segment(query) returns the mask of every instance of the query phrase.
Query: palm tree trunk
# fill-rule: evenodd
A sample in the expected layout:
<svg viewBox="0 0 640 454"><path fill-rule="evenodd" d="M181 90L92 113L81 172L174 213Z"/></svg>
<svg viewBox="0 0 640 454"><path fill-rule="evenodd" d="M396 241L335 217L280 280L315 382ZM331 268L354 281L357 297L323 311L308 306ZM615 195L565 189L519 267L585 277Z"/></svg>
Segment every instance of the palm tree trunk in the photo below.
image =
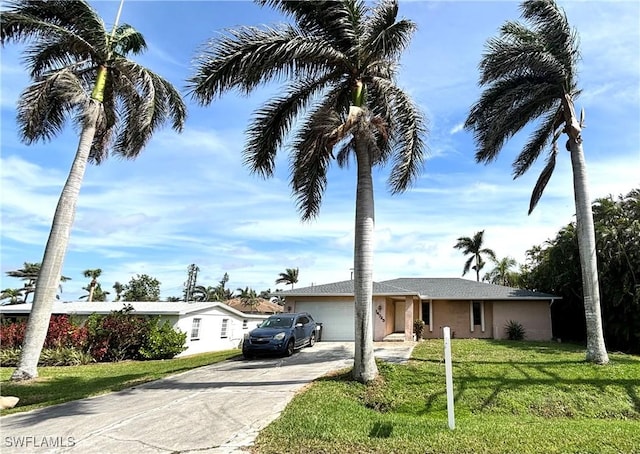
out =
<svg viewBox="0 0 640 454"><path fill-rule="evenodd" d="M88 302L92 302L95 288L97 280L93 279L92 280L90 283L90 287L89 291Z"/></svg>
<svg viewBox="0 0 640 454"><path fill-rule="evenodd" d="M363 132L357 126L356 137L357 184L355 224L354 253L354 285L355 307L355 349L353 373L353 379L365 383L377 378L378 371L374 356L373 341L372 308L374 211L374 203L371 159L366 144L362 137Z"/></svg>
<svg viewBox="0 0 640 454"><path fill-rule="evenodd" d="M591 204L588 196L586 167L582 145L581 141L569 138L569 147L573 172L574 192L576 211L576 219L583 288L586 323L587 345L586 360L598 364L606 364L609 360L605 345L603 331L601 314L594 224Z"/></svg>
<svg viewBox="0 0 640 454"><path fill-rule="evenodd" d="M100 103L94 100L89 100L88 109L76 154L68 177L63 189L57 205L36 286L31 313L29 317L18 367L12 374L11 381L29 380L37 377L37 366L48 329L53 304L61 277L64 259L76 210L76 204L85 172L92 143L95 135Z"/></svg>

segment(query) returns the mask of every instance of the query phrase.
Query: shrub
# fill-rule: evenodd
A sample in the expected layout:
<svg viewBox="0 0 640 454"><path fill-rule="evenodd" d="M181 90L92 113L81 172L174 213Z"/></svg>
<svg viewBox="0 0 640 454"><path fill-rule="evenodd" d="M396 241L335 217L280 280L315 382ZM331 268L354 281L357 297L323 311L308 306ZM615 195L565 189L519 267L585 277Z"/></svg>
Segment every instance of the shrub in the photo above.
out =
<svg viewBox="0 0 640 454"><path fill-rule="evenodd" d="M93 362L93 357L88 353L73 347L60 347L58 348L43 348L38 362L38 366L72 366L86 364ZM4 367L17 367L20 359L21 348L4 348L0 350L0 365Z"/></svg>
<svg viewBox="0 0 640 454"><path fill-rule="evenodd" d="M13 322L3 321L0 325L0 350L19 348L23 342L26 329L26 320L22 320L17 322Z"/></svg>
<svg viewBox="0 0 640 454"><path fill-rule="evenodd" d="M511 320L506 324L505 329L506 333L509 340L524 340L526 332L522 324L516 321Z"/></svg>
<svg viewBox="0 0 640 454"><path fill-rule="evenodd" d="M92 356L88 353L74 347L59 347L55 348L47 348L43 349L39 359L38 366L73 366L87 364L93 362Z"/></svg>
<svg viewBox="0 0 640 454"><path fill-rule="evenodd" d="M17 347L8 347L4 346L0 351L0 366L5 367L17 367L20 357L21 349Z"/></svg>
<svg viewBox="0 0 640 454"><path fill-rule="evenodd" d="M72 319L67 315L52 315L50 320L48 329L43 348L49 348L72 347L81 350L85 350L87 346L87 329L74 323ZM27 324L27 320L22 320L15 322L3 322L0 326L0 345L2 349L22 347Z"/></svg>
<svg viewBox="0 0 640 454"><path fill-rule="evenodd" d="M425 324L423 320L419 319L415 319L413 325L414 332L416 336L416 340L418 340L422 339L422 337L424 329Z"/></svg>
<svg viewBox="0 0 640 454"><path fill-rule="evenodd" d="M61 348L75 348L79 350L85 350L87 346L88 331L86 327L76 325L68 315L52 315L44 345L44 348L56 349Z"/></svg>
<svg viewBox="0 0 640 454"><path fill-rule="evenodd" d="M112 312L107 315L99 315L93 314L88 320L86 325L89 331L89 350L93 358L97 361L120 361L128 359L140 359L140 348L145 344L150 328L150 322L144 317L131 314L132 306L128 305L121 310Z"/></svg>
<svg viewBox="0 0 640 454"><path fill-rule="evenodd" d="M186 333L173 328L170 323L166 322L160 325L156 319L150 320L150 329L145 344L141 347L139 352L142 358L149 360L160 359L171 359L186 349L185 343L186 339Z"/></svg>

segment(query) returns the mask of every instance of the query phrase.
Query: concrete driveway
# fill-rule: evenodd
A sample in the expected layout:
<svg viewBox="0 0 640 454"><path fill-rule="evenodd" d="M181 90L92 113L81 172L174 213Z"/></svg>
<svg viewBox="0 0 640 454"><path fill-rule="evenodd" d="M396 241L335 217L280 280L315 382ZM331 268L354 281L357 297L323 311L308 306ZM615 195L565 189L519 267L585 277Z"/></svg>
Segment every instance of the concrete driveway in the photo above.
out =
<svg viewBox="0 0 640 454"><path fill-rule="evenodd" d="M297 391L313 380L330 372L353 366L354 345L349 342L320 342L311 348L305 348L288 358L265 358L250 360L232 360L199 368L177 375L118 392L0 418L1 453L98 453L102 454L137 453L239 453L251 446L258 432L278 417ZM386 361L403 362L410 357L414 343L375 343L375 356Z"/></svg>

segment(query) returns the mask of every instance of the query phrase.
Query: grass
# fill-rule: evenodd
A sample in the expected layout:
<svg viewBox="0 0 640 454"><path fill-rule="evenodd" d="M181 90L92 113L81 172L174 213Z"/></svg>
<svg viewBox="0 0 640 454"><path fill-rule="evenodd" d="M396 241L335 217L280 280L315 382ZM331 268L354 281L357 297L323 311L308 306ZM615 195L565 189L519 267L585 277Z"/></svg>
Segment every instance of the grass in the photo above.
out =
<svg viewBox="0 0 640 454"><path fill-rule="evenodd" d="M379 363L380 377L371 384L363 385L350 381L349 370L320 379L294 398L278 419L259 434L253 451L263 453L523 453L640 453L640 357L621 354L610 354L611 363L605 367L584 363L584 348L563 344L453 339L452 344L456 424L455 430L448 430L442 340L432 340L417 344L411 361L406 365Z"/></svg>
<svg viewBox="0 0 640 454"><path fill-rule="evenodd" d="M10 382L10 377L15 367L0 367L0 393L5 396L18 396L20 400L16 408L1 411L0 415L11 414L120 390L198 367L223 361L239 355L238 349L194 355L167 360L147 361L127 361L115 363L101 363L79 366L57 367L42 367L38 369L39 378L26 382Z"/></svg>

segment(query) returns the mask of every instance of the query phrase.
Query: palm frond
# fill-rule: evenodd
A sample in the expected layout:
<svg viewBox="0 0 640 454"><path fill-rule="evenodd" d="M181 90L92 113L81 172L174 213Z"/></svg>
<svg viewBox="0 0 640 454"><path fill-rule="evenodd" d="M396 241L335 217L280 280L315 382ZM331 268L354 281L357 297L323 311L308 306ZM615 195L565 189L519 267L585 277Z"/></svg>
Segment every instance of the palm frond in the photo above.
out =
<svg viewBox="0 0 640 454"><path fill-rule="evenodd" d="M291 176L291 187L303 220L313 219L319 212L322 196L326 188L328 167L333 156L332 151L334 144L330 142L330 133L342 124L342 120L333 107L338 94L334 91L324 98L322 102L309 114L308 118L300 128L292 145L293 152L290 164Z"/></svg>
<svg viewBox="0 0 640 454"><path fill-rule="evenodd" d="M67 113L77 105L82 105L88 100L88 96L81 82L71 70L63 69L48 74L26 88L19 98L17 109L17 121L20 128L20 135L26 143L30 144L38 140L49 140L62 131Z"/></svg>
<svg viewBox="0 0 640 454"><path fill-rule="evenodd" d="M349 166L351 157L355 157L355 141L352 136L351 140L343 141L336 154L336 161L337 165L341 168L348 168Z"/></svg>
<svg viewBox="0 0 640 454"><path fill-rule="evenodd" d="M138 54L144 51L147 47L146 42L142 34L128 24L123 24L118 26L115 32L112 45L115 52L123 56L129 54Z"/></svg>
<svg viewBox="0 0 640 454"><path fill-rule="evenodd" d="M520 77L539 77L543 75L550 83L552 78L556 83L564 80L566 68L547 48L546 44L539 35L528 29L525 25L515 22L507 22L501 29L501 36L488 40L480 65L481 74L479 83L482 85L501 80Z"/></svg>
<svg viewBox="0 0 640 454"><path fill-rule="evenodd" d="M564 121L561 108L557 108L555 112L551 111L547 114L539 126L530 136L525 146L516 159L513 164L513 178L516 179L523 175L538 158L540 154L548 144L554 135L555 132L562 123Z"/></svg>
<svg viewBox="0 0 640 454"><path fill-rule="evenodd" d="M300 29L306 30L313 35L321 36L336 49L342 52L347 53L356 48L356 43L360 34L359 25L365 12L365 5L360 1L345 2L331 1L314 1L266 0L258 0L257 4L272 6L293 18Z"/></svg>
<svg viewBox="0 0 640 454"><path fill-rule="evenodd" d="M314 36L310 36L290 26L283 26L279 28L269 28L243 27L236 30L230 30L228 34L210 43L196 60L195 74L187 82L189 92L201 104L206 105L226 91L236 88L247 94L259 85L274 79L314 78L320 77L327 72L327 68L338 66L345 60L344 55L336 51L324 40Z"/></svg>
<svg viewBox="0 0 640 454"><path fill-rule="evenodd" d="M398 5L397 1L393 0L379 2L373 10L369 21L366 22L366 28L363 34L362 40L362 44L367 56L364 66L368 66L368 63L382 59L386 61L398 59L400 55L408 46L413 35L417 28L415 23L406 19L397 21Z"/></svg>
<svg viewBox="0 0 640 454"><path fill-rule="evenodd" d="M463 276L467 274L471 268L472 263L474 262L475 256L470 256L465 262L462 275L464 275Z"/></svg>
<svg viewBox="0 0 640 454"><path fill-rule="evenodd" d="M336 76L330 73L319 79L294 81L286 90L284 95L272 98L254 113L254 118L247 130L247 143L243 152L243 160L245 165L249 167L252 173L257 173L264 177L268 177L273 174L275 159L278 150L283 144L283 140L290 129L294 120L310 99L330 81Z"/></svg>
<svg viewBox="0 0 640 454"><path fill-rule="evenodd" d="M388 181L389 186L392 193L404 192L416 179L420 173L426 156L426 146L422 138L429 132L424 119L420 111L407 94L396 86L389 86L390 93L393 100L391 106L393 122L389 132L392 139L394 162Z"/></svg>
<svg viewBox="0 0 640 454"><path fill-rule="evenodd" d="M79 48L84 48L84 53L88 49L99 49L99 43L105 43L104 23L87 2L79 0L58 1L22 0L8 1L8 8L2 12L2 19L1 40L3 45L8 41L18 42L27 40L53 42L61 40L65 41L70 45L68 52L73 53Z"/></svg>
<svg viewBox="0 0 640 454"><path fill-rule="evenodd" d="M579 39L576 30L571 28L564 10L558 6L554 0L532 0L522 3L520 7L522 17L531 23L534 30L544 41L548 52L552 53L565 69L566 88L568 92L572 90L576 82L575 73L580 56L579 49Z"/></svg>
<svg viewBox="0 0 640 454"><path fill-rule="evenodd" d="M486 89L482 94L479 101L473 105L464 127L473 130L475 142L479 145L475 156L477 162L489 162L496 158L504 143L530 122L543 115L557 106L557 85L549 84L543 79L519 78L502 82L496 83Z"/></svg>
<svg viewBox="0 0 640 454"><path fill-rule="evenodd" d="M548 157L547 162L537 181L532 193L528 214L531 214L539 201L547 184L550 179L555 167L557 152L558 152L555 142Z"/></svg>
<svg viewBox="0 0 640 454"><path fill-rule="evenodd" d="M126 59L117 59L113 63L108 84L112 86L113 94L120 101L122 126L118 134L113 147L113 153L130 160L137 156L156 130L171 117L173 121L172 127L178 131L182 130L186 116L186 107L179 93L168 81L146 68Z"/></svg>

